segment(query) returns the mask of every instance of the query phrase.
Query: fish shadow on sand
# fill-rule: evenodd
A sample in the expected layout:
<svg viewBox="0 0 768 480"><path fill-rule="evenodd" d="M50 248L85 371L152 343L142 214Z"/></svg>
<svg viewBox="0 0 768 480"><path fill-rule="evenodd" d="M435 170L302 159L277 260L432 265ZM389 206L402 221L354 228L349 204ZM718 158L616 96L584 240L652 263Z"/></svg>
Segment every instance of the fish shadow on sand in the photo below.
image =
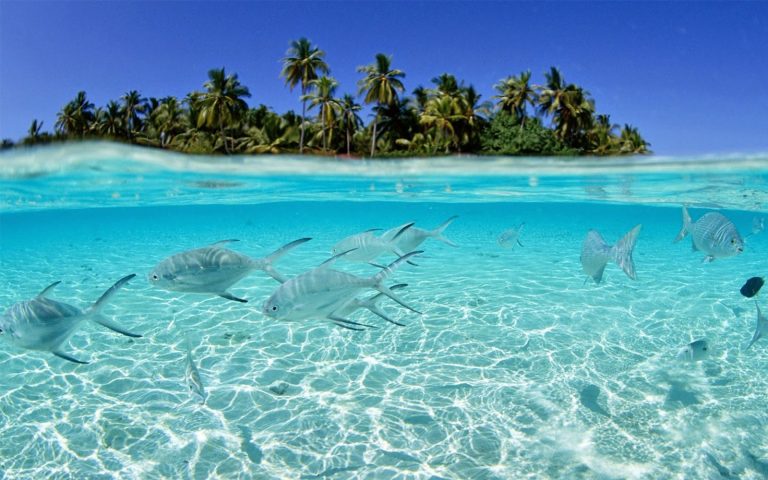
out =
<svg viewBox="0 0 768 480"><path fill-rule="evenodd" d="M589 384L581 389L579 393L579 399L581 404L593 412L607 417L611 416L609 412L602 407L598 402L598 400L600 393L600 388L593 384Z"/></svg>
<svg viewBox="0 0 768 480"><path fill-rule="evenodd" d="M691 406L700 403L700 401L696 394L691 390L687 386L684 382L672 381L674 382L670 382L670 387L665 398L664 406L668 408L678 408Z"/></svg>

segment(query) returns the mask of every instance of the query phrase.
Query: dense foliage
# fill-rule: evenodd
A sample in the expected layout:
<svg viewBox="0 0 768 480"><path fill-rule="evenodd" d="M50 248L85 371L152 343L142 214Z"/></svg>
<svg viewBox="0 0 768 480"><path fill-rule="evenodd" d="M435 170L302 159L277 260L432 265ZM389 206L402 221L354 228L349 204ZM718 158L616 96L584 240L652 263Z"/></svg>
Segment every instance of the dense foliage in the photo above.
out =
<svg viewBox="0 0 768 480"><path fill-rule="evenodd" d="M186 97L143 98L138 91L131 91L102 107L95 107L83 90L59 112L53 133L42 131L42 123L34 119L27 134L17 145L26 146L73 139L107 139L191 153L278 153L287 152L381 156L436 155L460 153L519 155L612 155L649 153L649 145L634 127L627 125L620 129L604 114L596 114L595 103L588 92L578 85L567 83L557 68L551 67L542 85L532 85L529 71L503 79L496 86L495 104L481 100L474 87L446 73L432 79L432 88L416 87L409 96L405 94L405 72L392 67L392 57L379 53L372 64L358 67L360 74L357 97L351 94L337 95L338 84L324 60L325 53L303 38L292 42L284 60L281 74L289 88L300 87L301 116L290 111L281 115L262 105L251 109L244 99L251 96L249 89L240 83L236 74L227 74L223 68L210 70L202 90L189 93ZM360 116L362 107L357 98L373 107L372 121L366 126ZM2 148L14 147L13 141L3 139Z"/></svg>

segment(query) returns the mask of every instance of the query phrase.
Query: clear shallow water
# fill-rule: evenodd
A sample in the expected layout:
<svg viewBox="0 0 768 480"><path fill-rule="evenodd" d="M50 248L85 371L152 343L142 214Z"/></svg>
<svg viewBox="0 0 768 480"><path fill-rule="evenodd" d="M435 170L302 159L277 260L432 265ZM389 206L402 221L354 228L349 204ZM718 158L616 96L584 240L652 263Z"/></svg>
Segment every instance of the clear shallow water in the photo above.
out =
<svg viewBox="0 0 768 480"><path fill-rule="evenodd" d="M80 307L90 305L117 279L129 273L140 274L107 306L106 315L145 337L133 341L91 323L72 336L67 352L93 363L79 366L44 353L23 351L3 341L0 358L0 478L729 478L764 478L768 472L768 339L742 352L755 327L755 306L737 291L747 277L766 274L766 232L750 237L744 254L705 265L687 241L671 244L680 226L680 202L691 202L694 220L707 210L694 207L722 205L744 236L750 232L753 217L765 215L763 184L768 170L751 160L697 168L695 175L649 165L639 170L616 166L586 176L582 165L570 166L565 175L538 174L513 166L485 177L469 169L420 175L396 163L385 172L344 172L348 165L330 164L333 175L294 177L248 171L174 173L168 168L124 158L97 171L76 159L96 153L70 151L71 168L23 180L5 170L0 228L0 308L31 297L53 281L63 280L52 297ZM165 256L229 237L242 240L231 248L257 258L298 237L314 237L278 262L279 271L292 277L323 261L339 238L373 227L387 228L410 221L431 229L452 215L460 215L445 233L459 248L428 240L418 267L403 266L391 281L408 283L401 296L424 313L418 316L385 299L383 308L406 328L388 324L363 311L353 318L380 326L364 332L346 331L321 320L279 324L261 315L260 306L278 284L258 271L230 289L250 303L161 291L148 285L146 274ZM644 224L634 255L638 279L631 281L611 263L601 284L585 283L578 257L586 231L596 227L611 244L637 223ZM209 398L204 407L190 394L184 379L187 331ZM680 347L698 338L707 338L713 353L703 362L685 363L674 359ZM503 249L495 242L500 232L526 221L521 247ZM139 170L144 180L112 196L120 178L134 178ZM363 191L346 202L349 187L372 181L381 188ZM212 188L188 183L211 179L249 186ZM339 263L338 269L372 276L374 267ZM173 184L184 193L176 196L162 194ZM445 192L446 179L462 188ZM12 165L17 159L4 156L0 165ZM621 181L632 186L619 198ZM518 192L507 198L487 191Z"/></svg>

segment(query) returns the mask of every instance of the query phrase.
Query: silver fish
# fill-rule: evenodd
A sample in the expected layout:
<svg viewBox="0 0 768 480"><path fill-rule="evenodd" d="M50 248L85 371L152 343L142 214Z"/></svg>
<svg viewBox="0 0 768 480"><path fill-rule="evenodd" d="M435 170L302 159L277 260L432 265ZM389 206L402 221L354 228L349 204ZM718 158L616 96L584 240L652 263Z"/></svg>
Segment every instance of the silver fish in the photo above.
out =
<svg viewBox="0 0 768 480"><path fill-rule="evenodd" d="M498 241L499 245L506 248L514 247L516 244L522 246L524 245L520 242L520 237L522 233L526 223L522 223L517 227L506 230L499 236Z"/></svg>
<svg viewBox="0 0 768 480"><path fill-rule="evenodd" d="M759 216L761 217L754 217L752 221L752 226L751 235L755 235L761 232L765 229L765 217Z"/></svg>
<svg viewBox="0 0 768 480"><path fill-rule="evenodd" d="M413 226L413 222L400 226L391 238L379 237L374 233L380 229L373 229L347 237L336 243L332 249L332 255L338 255L343 252L348 252L342 257L345 261L370 262L386 252L392 252L398 256L402 256L403 252L396 243L397 239Z"/></svg>
<svg viewBox="0 0 768 480"><path fill-rule="evenodd" d="M266 257L259 259L254 259L223 247L226 243L235 242L239 240L224 240L205 247L176 254L160 262L149 275L149 280L154 286L166 290L193 293L205 293L217 295L227 299L244 303L248 300L236 297L228 292L229 288L255 270L262 270L281 283L287 279L273 268L273 263L293 248L310 240L310 238L301 238L285 245Z"/></svg>
<svg viewBox="0 0 768 480"><path fill-rule="evenodd" d="M379 305L380 301L386 296L382 293L378 293L368 298L362 299L358 298L354 298L349 302L336 310L335 315L343 318L347 318L359 309L363 308L368 310L385 320L399 326L405 326L405 325L390 318L384 312ZM408 284L397 284L389 287L392 291L406 287Z"/></svg>
<svg viewBox="0 0 768 480"><path fill-rule="evenodd" d="M186 370L185 375L186 381L192 393L199 397L201 404L205 404L206 398L207 397L200 373L192 356L192 352L191 343L187 334L185 337L187 351L186 354Z"/></svg>
<svg viewBox="0 0 768 480"><path fill-rule="evenodd" d="M76 359L62 351L62 346L76 330L82 321L91 320L109 329L126 336L137 338L142 336L127 331L99 313L112 296L136 274L131 274L119 280L111 287L92 305L84 310L46 297L60 282L56 282L48 286L33 299L12 305L0 319L0 333L5 333L13 344L26 349L48 351L61 358L75 363L84 364L89 363Z"/></svg>
<svg viewBox="0 0 768 480"><path fill-rule="evenodd" d="M704 214L698 221L693 222L687 209L683 205L683 226L673 242L678 242L691 233L694 251L703 251L706 255L703 261L707 263L719 258L731 257L742 253L744 246L743 239L732 222L723 215L717 212L711 212Z"/></svg>
<svg viewBox="0 0 768 480"><path fill-rule="evenodd" d="M382 238L396 240L396 244L399 249L404 252L409 252L413 251L421 245L427 238L433 238L454 247L458 246L443 235L444 230L459 216L452 216L433 230L427 230L416 227L409 228L401 234L397 235L399 227L391 229L382 234Z"/></svg>
<svg viewBox="0 0 768 480"><path fill-rule="evenodd" d="M692 362L697 362L706 359L709 355L709 347L706 340L701 339L691 342L680 350L677 356L677 359Z"/></svg>
<svg viewBox="0 0 768 480"><path fill-rule="evenodd" d="M625 273L631 279L636 279L635 268L632 257L633 250L642 225L637 225L613 246L606 244L599 232L590 229L584 241L580 259L583 271L597 283L601 282L605 267L609 261L615 262Z"/></svg>
<svg viewBox="0 0 768 480"><path fill-rule="evenodd" d="M762 315L759 305L756 300L755 302L757 313L757 321L755 331L751 340L745 350L750 348L754 343L765 335L768 331L768 318Z"/></svg>
<svg viewBox="0 0 768 480"><path fill-rule="evenodd" d="M287 281L278 287L263 305L262 311L267 317L277 320L302 320L312 318L325 318L342 327L355 330L372 326L348 320L336 313L344 307L364 289L375 289L412 311L416 311L401 300L383 283L402 263L422 252L418 251L403 255L374 276L367 278L357 276L329 268L333 263L349 252L344 252L331 258L319 266Z"/></svg>

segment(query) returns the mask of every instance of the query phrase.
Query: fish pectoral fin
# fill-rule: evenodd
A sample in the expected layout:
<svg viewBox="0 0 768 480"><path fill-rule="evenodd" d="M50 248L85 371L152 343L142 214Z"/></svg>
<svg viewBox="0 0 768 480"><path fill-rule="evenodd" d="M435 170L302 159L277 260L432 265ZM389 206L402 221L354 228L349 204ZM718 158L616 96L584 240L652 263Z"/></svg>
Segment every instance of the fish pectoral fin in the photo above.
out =
<svg viewBox="0 0 768 480"><path fill-rule="evenodd" d="M210 247L216 247L230 243L237 242L241 241L238 239L224 239L226 240L221 240L211 244Z"/></svg>
<svg viewBox="0 0 768 480"><path fill-rule="evenodd" d="M714 261L715 259L715 257L711 255L708 255L703 258L702 263L710 263Z"/></svg>
<svg viewBox="0 0 768 480"><path fill-rule="evenodd" d="M336 324L345 328L350 328L354 330L362 330L360 329L348 327L351 325L362 327L373 328L378 328L375 326L361 323L352 321L332 314L327 316L327 318Z"/></svg>
<svg viewBox="0 0 768 480"><path fill-rule="evenodd" d="M519 241L521 240L517 240L517 244L522 247L524 247L524 245Z"/></svg>
<svg viewBox="0 0 768 480"><path fill-rule="evenodd" d="M246 299L236 297L230 293L228 292L224 292L219 294L220 297L230 300L242 303L246 303L249 301Z"/></svg>
<svg viewBox="0 0 768 480"><path fill-rule="evenodd" d="M129 337L136 338L141 338L143 335L133 333L126 330L116 323L112 321L101 315L93 316L93 320L100 325L113 331Z"/></svg>
<svg viewBox="0 0 768 480"><path fill-rule="evenodd" d="M378 306L374 305L364 307L373 313L386 321L405 328L405 324L396 321L388 317ZM382 293L378 295L383 295Z"/></svg>
<svg viewBox="0 0 768 480"><path fill-rule="evenodd" d="M52 351L53 355L54 355L65 360L78 364L89 364L89 362L79 360L69 355L58 350L54 351Z"/></svg>
<svg viewBox="0 0 768 480"><path fill-rule="evenodd" d="M40 292L37 296L38 298L42 298L44 297L58 285L62 282L60 281L56 281L48 286Z"/></svg>

